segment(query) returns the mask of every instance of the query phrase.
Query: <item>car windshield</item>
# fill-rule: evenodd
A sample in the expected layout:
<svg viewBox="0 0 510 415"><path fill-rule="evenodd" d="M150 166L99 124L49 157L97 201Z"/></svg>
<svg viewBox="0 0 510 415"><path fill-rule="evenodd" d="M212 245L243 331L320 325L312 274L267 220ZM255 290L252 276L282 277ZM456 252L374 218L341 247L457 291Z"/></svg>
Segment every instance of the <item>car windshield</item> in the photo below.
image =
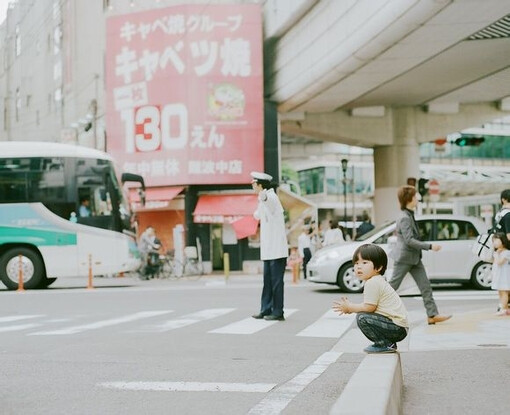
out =
<svg viewBox="0 0 510 415"><path fill-rule="evenodd" d="M376 227L370 231L362 235L361 235L354 240L358 241L362 241L366 240L372 236L378 233L389 226L389 225L394 222L386 222L381 225Z"/></svg>

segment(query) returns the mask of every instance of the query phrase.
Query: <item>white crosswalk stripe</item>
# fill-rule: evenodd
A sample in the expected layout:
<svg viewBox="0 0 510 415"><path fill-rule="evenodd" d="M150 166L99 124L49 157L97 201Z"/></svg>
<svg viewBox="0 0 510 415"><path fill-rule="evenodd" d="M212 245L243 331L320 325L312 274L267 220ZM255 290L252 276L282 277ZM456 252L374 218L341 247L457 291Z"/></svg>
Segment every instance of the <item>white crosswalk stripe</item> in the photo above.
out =
<svg viewBox="0 0 510 415"><path fill-rule="evenodd" d="M32 328L34 328L40 326L40 324L32 323L26 323L28 324L24 324L14 325L10 326L0 327L0 332L9 332L26 330Z"/></svg>
<svg viewBox="0 0 510 415"><path fill-rule="evenodd" d="M234 308L220 308L216 309L208 309L200 311L195 313L189 314L180 318L169 320L161 324L152 327L146 328L141 331L160 332L164 332L172 330L181 328L187 326L200 322L212 319L222 316L231 312L235 310Z"/></svg>
<svg viewBox="0 0 510 415"><path fill-rule="evenodd" d="M355 317L355 314L345 315L340 316L332 310L328 310L325 314L312 324L297 334L297 336L308 337L335 338L339 338L344 332L350 328Z"/></svg>
<svg viewBox="0 0 510 415"><path fill-rule="evenodd" d="M54 336L73 335L90 331L119 326L116 332L157 334L176 330L206 321L212 321L216 328L208 327L205 332L215 334L246 335L253 335L276 324L282 324L282 322L246 317L245 311L234 308L211 308L197 311L170 319L165 315L176 312L171 310L144 311L118 317L105 316L101 319L96 316L96 320L90 315L70 315L66 316L37 314L15 315L0 317L0 333L21 332L28 336ZM293 328L289 335L295 335L301 337L328 338L339 338L347 331L352 324L355 315L339 316L330 309L315 321L304 318L304 322L300 320L301 327L297 329ZM221 318L236 311L244 317L227 325ZM288 318L298 311L298 309L285 309L285 317ZM290 326L283 322L285 328ZM25 320L33 320L29 322Z"/></svg>
<svg viewBox="0 0 510 415"><path fill-rule="evenodd" d="M214 330L209 331L209 333L232 334L253 334L271 326L274 324L279 323L279 321L269 321L261 319L255 319L250 317ZM284 312L285 316L287 317L291 315L297 311L296 309L285 309Z"/></svg>
<svg viewBox="0 0 510 415"><path fill-rule="evenodd" d="M15 315L13 316L8 316L0 317L0 323L17 321L35 318L42 317L44 317L44 315Z"/></svg>
<svg viewBox="0 0 510 415"><path fill-rule="evenodd" d="M61 329L49 331L41 331L27 334L30 335L59 335L74 334L86 331L112 326L119 324L138 320L166 314L172 312L172 310L166 310L164 311L148 311L140 312L118 318L104 320L93 323L69 327Z"/></svg>
<svg viewBox="0 0 510 415"><path fill-rule="evenodd" d="M438 292L434 291L434 298L437 300L454 301L477 300L488 300L492 299L496 301L498 300L498 295L496 291L489 291L467 292L469 293L463 292L456 293L454 292ZM412 297L416 300L421 302L422 300L421 295L416 297Z"/></svg>

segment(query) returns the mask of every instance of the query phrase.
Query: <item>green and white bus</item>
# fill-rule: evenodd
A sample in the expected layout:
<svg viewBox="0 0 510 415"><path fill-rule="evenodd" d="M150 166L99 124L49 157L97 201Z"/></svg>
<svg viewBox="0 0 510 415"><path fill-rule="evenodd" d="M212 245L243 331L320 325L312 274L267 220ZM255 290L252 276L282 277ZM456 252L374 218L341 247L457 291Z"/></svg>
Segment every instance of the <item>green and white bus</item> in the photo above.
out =
<svg viewBox="0 0 510 415"><path fill-rule="evenodd" d="M45 288L60 277L88 276L89 272L89 258L94 275L106 275L136 270L141 265L132 218L123 187L124 181L137 181L144 190L143 177L127 173L119 177L116 173L113 159L106 153L93 149L66 144L39 142L0 142L0 280L10 289L18 289L20 262L23 278L24 289ZM88 198L89 207L87 215L80 216L80 202Z"/></svg>

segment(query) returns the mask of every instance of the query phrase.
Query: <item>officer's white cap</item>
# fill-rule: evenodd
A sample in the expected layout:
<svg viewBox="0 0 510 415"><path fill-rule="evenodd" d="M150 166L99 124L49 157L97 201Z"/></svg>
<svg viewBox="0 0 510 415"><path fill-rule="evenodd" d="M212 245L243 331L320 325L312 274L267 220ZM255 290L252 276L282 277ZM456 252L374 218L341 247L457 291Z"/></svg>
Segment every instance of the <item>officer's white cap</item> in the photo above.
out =
<svg viewBox="0 0 510 415"><path fill-rule="evenodd" d="M256 171L250 173L250 174L254 180L261 180L270 181L274 178L270 175L262 172L254 172Z"/></svg>

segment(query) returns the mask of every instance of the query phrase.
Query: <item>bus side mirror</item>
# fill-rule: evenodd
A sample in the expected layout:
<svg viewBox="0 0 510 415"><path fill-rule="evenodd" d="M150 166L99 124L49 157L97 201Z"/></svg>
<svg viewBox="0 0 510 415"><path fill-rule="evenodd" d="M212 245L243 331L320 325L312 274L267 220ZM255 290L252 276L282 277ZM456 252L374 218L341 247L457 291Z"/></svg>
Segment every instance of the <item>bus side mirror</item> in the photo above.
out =
<svg viewBox="0 0 510 415"><path fill-rule="evenodd" d="M141 186L139 190L140 197L142 205L143 207L145 204L145 185L143 177L140 175L135 174L131 173L123 173L121 177L122 185L126 182L136 182L140 183Z"/></svg>
<svg viewBox="0 0 510 415"><path fill-rule="evenodd" d="M127 182L136 182L140 183L142 189L145 190L145 186L143 177L140 175L135 174L131 173L123 173L121 177L122 184L126 183Z"/></svg>

